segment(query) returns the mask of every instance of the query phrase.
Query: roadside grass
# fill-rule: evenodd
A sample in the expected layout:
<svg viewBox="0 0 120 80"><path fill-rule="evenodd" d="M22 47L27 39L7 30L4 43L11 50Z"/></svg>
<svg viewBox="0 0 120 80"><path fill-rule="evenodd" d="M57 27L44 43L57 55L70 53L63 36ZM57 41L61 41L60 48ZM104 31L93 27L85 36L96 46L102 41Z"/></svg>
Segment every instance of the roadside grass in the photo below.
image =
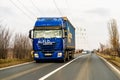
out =
<svg viewBox="0 0 120 80"><path fill-rule="evenodd" d="M6 67L19 64L27 62L34 61L31 59L0 59L0 68Z"/></svg>
<svg viewBox="0 0 120 80"><path fill-rule="evenodd" d="M98 55L104 58L108 61L114 65L120 70L120 57L117 57L113 58L109 55L105 55L105 54L98 53Z"/></svg>

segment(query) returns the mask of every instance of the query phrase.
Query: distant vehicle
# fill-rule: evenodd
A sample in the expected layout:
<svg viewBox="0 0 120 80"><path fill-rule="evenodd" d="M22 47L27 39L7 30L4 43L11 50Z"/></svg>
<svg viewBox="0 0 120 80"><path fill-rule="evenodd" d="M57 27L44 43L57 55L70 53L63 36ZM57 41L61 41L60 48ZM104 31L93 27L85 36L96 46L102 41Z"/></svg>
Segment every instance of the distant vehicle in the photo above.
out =
<svg viewBox="0 0 120 80"><path fill-rule="evenodd" d="M86 54L88 52L86 51L82 51L83 54Z"/></svg>
<svg viewBox="0 0 120 80"><path fill-rule="evenodd" d="M43 18L38 18L33 29L34 30L30 30L29 35L29 36L32 40L33 48L34 53L33 51L34 60L37 62L41 61L42 60L61 60L62 62L66 62L65 61L73 58L75 51L75 29L68 19L66 18L68 17L41 17Z"/></svg>
<svg viewBox="0 0 120 80"><path fill-rule="evenodd" d="M91 52L87 50L83 50L82 52L83 54L87 54Z"/></svg>

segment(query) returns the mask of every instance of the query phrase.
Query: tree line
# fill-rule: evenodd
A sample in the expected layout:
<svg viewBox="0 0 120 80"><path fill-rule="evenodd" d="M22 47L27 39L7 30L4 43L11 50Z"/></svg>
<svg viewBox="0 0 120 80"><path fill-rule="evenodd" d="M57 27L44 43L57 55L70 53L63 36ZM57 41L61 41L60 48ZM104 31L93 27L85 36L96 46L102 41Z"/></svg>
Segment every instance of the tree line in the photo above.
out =
<svg viewBox="0 0 120 80"><path fill-rule="evenodd" d="M28 37L28 35L20 33L16 33L14 36L14 38L12 33L9 29L9 28L4 27L6 26L0 25L0 59L7 59L10 57L8 56L10 53L11 58L22 59L30 59L31 57L31 52L32 48L31 47L31 43Z"/></svg>
<svg viewBox="0 0 120 80"><path fill-rule="evenodd" d="M113 19L109 21L108 24L108 30L109 36L109 40L107 44L107 45L100 43L100 52L101 52L108 55L112 56L112 58L119 57L120 57L120 48L119 35L118 27L117 22L115 19Z"/></svg>

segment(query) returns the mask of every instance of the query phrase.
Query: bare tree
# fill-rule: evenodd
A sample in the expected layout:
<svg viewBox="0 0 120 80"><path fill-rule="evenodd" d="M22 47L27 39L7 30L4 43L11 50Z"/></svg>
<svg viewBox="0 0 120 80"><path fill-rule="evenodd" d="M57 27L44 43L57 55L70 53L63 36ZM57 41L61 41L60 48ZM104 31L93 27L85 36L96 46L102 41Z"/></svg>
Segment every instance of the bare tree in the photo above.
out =
<svg viewBox="0 0 120 80"><path fill-rule="evenodd" d="M7 57L7 51L10 44L10 42L11 34L9 29L3 28L5 26L0 25L0 59L6 59Z"/></svg>
<svg viewBox="0 0 120 80"><path fill-rule="evenodd" d="M30 42L28 36L24 35L19 33L20 34L16 34L15 36L14 45L14 58L22 59L26 58L30 58L31 54L30 55L31 47Z"/></svg>
<svg viewBox="0 0 120 80"><path fill-rule="evenodd" d="M103 43L98 43L100 44L100 51L103 52L104 50L105 45L101 44Z"/></svg>
<svg viewBox="0 0 120 80"><path fill-rule="evenodd" d="M109 24L108 26L109 34L109 38L112 51L112 55L119 55L120 57L119 48L119 35L117 27L117 24L115 19L112 19Z"/></svg>

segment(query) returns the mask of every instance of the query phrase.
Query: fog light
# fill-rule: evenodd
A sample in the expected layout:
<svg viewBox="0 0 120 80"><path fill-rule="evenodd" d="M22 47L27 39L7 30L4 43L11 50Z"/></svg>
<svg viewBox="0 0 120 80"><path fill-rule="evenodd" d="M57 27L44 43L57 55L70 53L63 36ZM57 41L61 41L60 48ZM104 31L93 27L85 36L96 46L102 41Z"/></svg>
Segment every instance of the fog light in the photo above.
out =
<svg viewBox="0 0 120 80"><path fill-rule="evenodd" d="M57 57L62 57L62 53L58 53Z"/></svg>
<svg viewBox="0 0 120 80"><path fill-rule="evenodd" d="M39 58L39 55L35 53L34 56L35 58Z"/></svg>

